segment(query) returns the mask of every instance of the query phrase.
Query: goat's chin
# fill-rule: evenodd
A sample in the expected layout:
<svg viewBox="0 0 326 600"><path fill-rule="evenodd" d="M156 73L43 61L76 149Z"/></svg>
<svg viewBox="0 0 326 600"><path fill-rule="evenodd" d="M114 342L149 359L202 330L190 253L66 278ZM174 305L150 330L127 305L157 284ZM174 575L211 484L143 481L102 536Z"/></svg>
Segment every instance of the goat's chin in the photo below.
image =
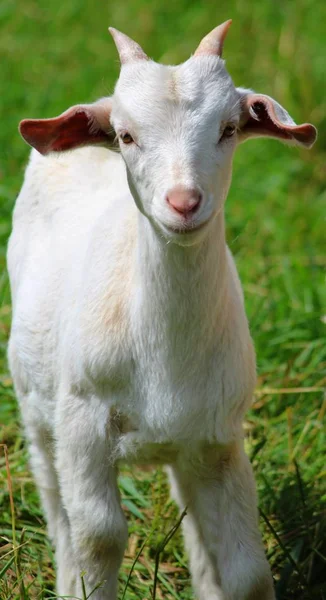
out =
<svg viewBox="0 0 326 600"><path fill-rule="evenodd" d="M197 245L203 241L206 236L209 224L209 220L204 222L197 225L182 227L167 225L162 223L156 224L156 228L159 229L160 233L167 243L172 243L176 244L180 246L187 247Z"/></svg>

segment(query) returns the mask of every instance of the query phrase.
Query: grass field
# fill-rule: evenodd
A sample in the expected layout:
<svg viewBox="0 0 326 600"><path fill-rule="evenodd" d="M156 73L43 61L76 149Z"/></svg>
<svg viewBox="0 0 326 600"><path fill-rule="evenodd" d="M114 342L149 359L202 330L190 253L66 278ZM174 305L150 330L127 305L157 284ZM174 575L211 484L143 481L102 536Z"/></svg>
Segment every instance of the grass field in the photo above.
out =
<svg viewBox="0 0 326 600"><path fill-rule="evenodd" d="M140 41L146 52L158 61L174 63L185 60L205 33L227 18L234 18L225 49L228 68L236 83L273 96L284 105L297 122L313 122L319 129L319 141L311 151L292 149L270 140L255 140L239 148L235 162L233 183L226 209L228 240L235 257L244 287L247 310L258 357L258 383L254 403L246 422L247 448L255 469L261 513L260 525L280 600L326 600L325 440L323 422L326 406L324 391L326 380L325 331L326 327L324 278L326 259L323 211L326 195L325 57L324 50L326 7L324 0L251 0L229 0L228 4L202 0L190 1L136 0L91 3L84 0L20 0L2 0L0 6L1 105L0 146L0 314L1 355L0 360L0 513L0 600L54 598L53 550L46 538L44 519L28 465L27 451L19 424L19 416L6 361L6 346L10 325L10 297L5 266L6 241L10 232L12 208L22 180L28 149L16 132L20 118L55 116L74 103L91 101L112 91L119 67L116 51L105 29L111 24ZM120 480L123 503L130 525L130 539L121 574L120 600L152 599L155 565L159 559L156 599L191 600L192 595L180 530L165 546L166 537L178 520L177 510L170 500L163 470L148 472L123 470Z"/></svg>

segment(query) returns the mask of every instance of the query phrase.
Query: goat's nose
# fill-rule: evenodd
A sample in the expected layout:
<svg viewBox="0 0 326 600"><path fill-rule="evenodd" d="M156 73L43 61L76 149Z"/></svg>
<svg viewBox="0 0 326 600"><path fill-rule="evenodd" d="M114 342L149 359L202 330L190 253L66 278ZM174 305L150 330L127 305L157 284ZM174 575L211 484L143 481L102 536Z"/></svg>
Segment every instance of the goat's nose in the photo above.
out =
<svg viewBox="0 0 326 600"><path fill-rule="evenodd" d="M186 216L194 213L198 209L202 199L202 195L200 191L194 188L186 188L182 186L176 186L167 193L166 199L169 205L177 212Z"/></svg>

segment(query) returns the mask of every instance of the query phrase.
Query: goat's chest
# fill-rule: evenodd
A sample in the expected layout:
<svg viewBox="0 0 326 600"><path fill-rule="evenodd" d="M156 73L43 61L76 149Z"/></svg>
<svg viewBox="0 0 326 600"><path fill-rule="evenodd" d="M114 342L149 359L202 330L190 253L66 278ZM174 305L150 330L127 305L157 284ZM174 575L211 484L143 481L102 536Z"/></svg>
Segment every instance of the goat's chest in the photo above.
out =
<svg viewBox="0 0 326 600"><path fill-rule="evenodd" d="M183 327L175 328L172 333L164 327L145 323L142 328L133 330L131 326L118 334L114 328L107 332L106 338L98 341L87 346L88 363L92 368L92 380L96 386L101 381L101 388L113 410L113 415L118 414L118 430L121 424L120 448L126 447L121 454L128 454L128 444L170 444L197 441L227 443L238 435L244 412L250 402L255 380L255 363L250 338L238 336L231 340L217 334L213 343L211 336L199 335L195 328L188 327L188 331Z"/></svg>
<svg viewBox="0 0 326 600"><path fill-rule="evenodd" d="M165 343L163 338L161 346L153 347L148 343L148 352L138 356L137 364L138 368L135 374L134 387L136 406L141 406L141 418L144 426L149 432L153 432L154 438L165 440L202 440L212 443L218 442L225 443L237 435L241 426L244 412L251 400L255 377L254 360L251 365L247 355L232 348L226 349L217 341L212 347L202 339L201 344L191 337L183 340L174 338L174 344Z"/></svg>

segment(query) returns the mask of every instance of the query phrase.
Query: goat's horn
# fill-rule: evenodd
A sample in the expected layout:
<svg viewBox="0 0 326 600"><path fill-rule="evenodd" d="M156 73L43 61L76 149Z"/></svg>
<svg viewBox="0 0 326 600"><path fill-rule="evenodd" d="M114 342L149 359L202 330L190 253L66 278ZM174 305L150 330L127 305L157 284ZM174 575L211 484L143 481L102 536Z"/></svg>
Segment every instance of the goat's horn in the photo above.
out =
<svg viewBox="0 0 326 600"><path fill-rule="evenodd" d="M231 18L214 29L207 35L203 38L195 52L193 56L208 55L215 55L221 57L222 55L224 41L229 28L232 22Z"/></svg>
<svg viewBox="0 0 326 600"><path fill-rule="evenodd" d="M122 33L115 28L109 27L109 31L113 38L117 48L119 55L121 64L124 64L140 60L149 60L148 56L143 51L139 44L138 44L126 35Z"/></svg>

